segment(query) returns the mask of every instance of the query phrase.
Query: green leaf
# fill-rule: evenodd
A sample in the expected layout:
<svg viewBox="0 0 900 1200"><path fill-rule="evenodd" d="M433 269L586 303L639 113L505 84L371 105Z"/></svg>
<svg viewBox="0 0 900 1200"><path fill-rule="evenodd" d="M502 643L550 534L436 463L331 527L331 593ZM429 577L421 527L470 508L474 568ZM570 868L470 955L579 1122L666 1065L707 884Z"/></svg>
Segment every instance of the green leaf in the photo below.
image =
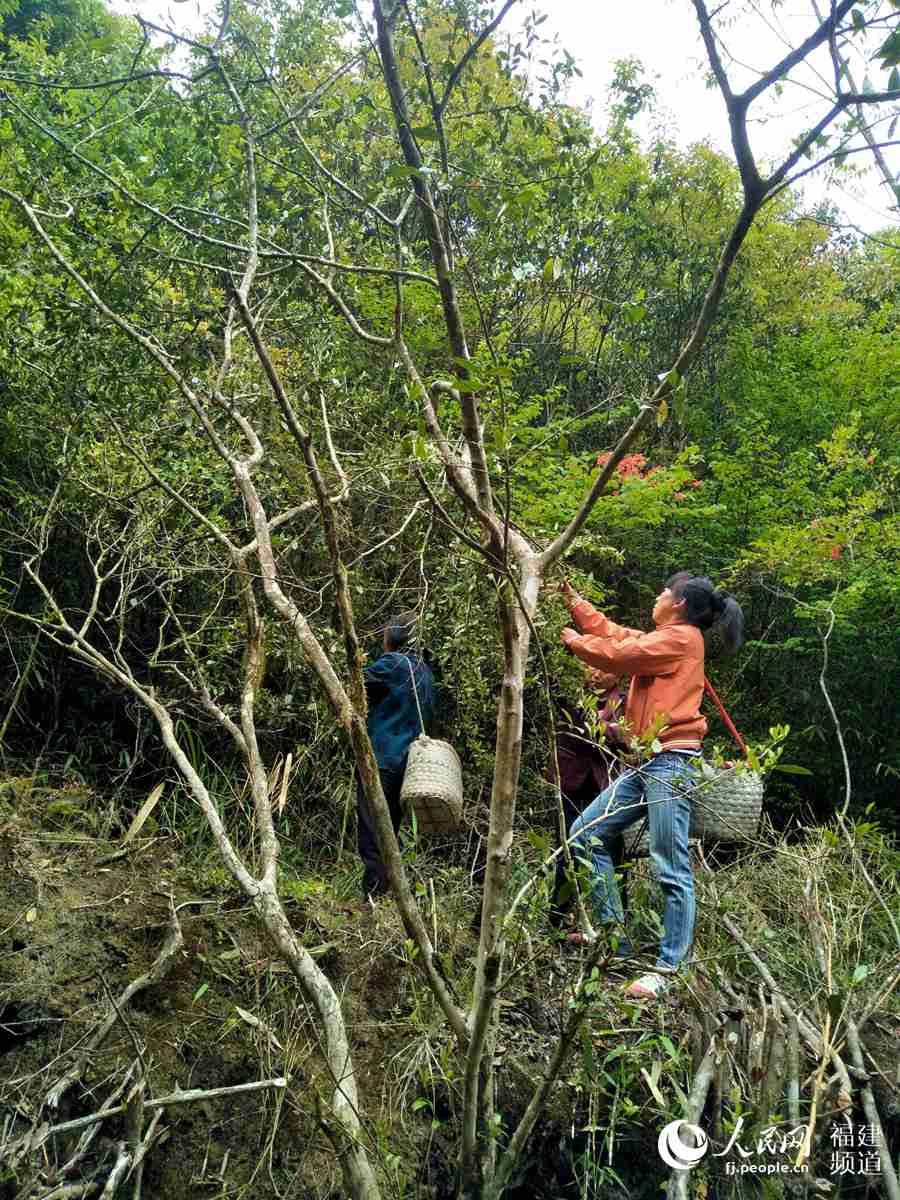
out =
<svg viewBox="0 0 900 1200"><path fill-rule="evenodd" d="M411 437L411 448L413 457L419 460L427 458L428 454L428 443L427 438L420 434L413 434Z"/></svg>
<svg viewBox="0 0 900 1200"><path fill-rule="evenodd" d="M865 21L861 13L858 8L854 8L851 13L851 18L855 30L859 32L863 31L865 27Z"/></svg>
<svg viewBox="0 0 900 1200"><path fill-rule="evenodd" d="M583 1029L582 1044L583 1063L585 1071L589 1078L593 1078L596 1073L596 1061L593 1044L591 1037Z"/></svg>
<svg viewBox="0 0 900 1200"><path fill-rule="evenodd" d="M555 282L559 277L561 273L561 266L559 262L555 257L551 257L546 262L543 269L543 277L545 282L550 283Z"/></svg>
<svg viewBox="0 0 900 1200"><path fill-rule="evenodd" d="M193 996L192 1003L195 1004L205 995L209 988L209 983L204 981L198 988Z"/></svg>
<svg viewBox="0 0 900 1200"><path fill-rule="evenodd" d="M892 70L888 82L888 90L893 91L900 91L900 70L896 65Z"/></svg>
<svg viewBox="0 0 900 1200"><path fill-rule="evenodd" d="M858 964L854 969L851 977L851 981L854 985L863 982L867 977L869 973L869 967L865 964Z"/></svg>
<svg viewBox="0 0 900 1200"><path fill-rule="evenodd" d="M398 165L391 167L384 173L386 178L393 180L399 180L414 177L417 173L415 169L409 167Z"/></svg>
<svg viewBox="0 0 900 1200"><path fill-rule="evenodd" d="M672 389L676 388L682 380L677 368L673 367L667 371L662 372L657 375L658 382L662 384L668 383Z"/></svg>
<svg viewBox="0 0 900 1200"><path fill-rule="evenodd" d="M885 67L892 67L900 64L900 27L891 33L876 53L876 57L881 59Z"/></svg>
<svg viewBox="0 0 900 1200"><path fill-rule="evenodd" d="M544 854L548 851L550 843L548 837L544 834L531 828L526 835L526 839L539 853Z"/></svg>
<svg viewBox="0 0 900 1200"><path fill-rule="evenodd" d="M672 397L674 413L679 423L683 425L685 416L686 406L686 390L684 381L683 379L675 390Z"/></svg>
<svg viewBox="0 0 900 1200"><path fill-rule="evenodd" d="M804 767L794 764L777 763L773 769L789 774L807 776L813 776L814 772Z"/></svg>

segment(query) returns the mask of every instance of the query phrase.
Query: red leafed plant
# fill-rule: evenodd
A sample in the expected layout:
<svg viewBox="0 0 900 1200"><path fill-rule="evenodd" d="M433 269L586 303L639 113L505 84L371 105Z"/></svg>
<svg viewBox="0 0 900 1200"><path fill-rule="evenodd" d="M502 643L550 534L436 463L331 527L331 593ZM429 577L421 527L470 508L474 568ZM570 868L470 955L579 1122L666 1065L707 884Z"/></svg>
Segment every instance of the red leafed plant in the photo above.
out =
<svg viewBox="0 0 900 1200"><path fill-rule="evenodd" d="M664 469L658 465L651 465L645 455L638 453L623 456L615 469L620 479L612 481L612 490L615 490L621 481L629 478L636 479L650 480ZM596 465L601 467L606 465L612 457L612 452L608 451L597 454ZM686 486L696 490L702 486L702 481L697 479L687 481ZM678 501L686 499L687 493L683 491L675 491L672 498Z"/></svg>

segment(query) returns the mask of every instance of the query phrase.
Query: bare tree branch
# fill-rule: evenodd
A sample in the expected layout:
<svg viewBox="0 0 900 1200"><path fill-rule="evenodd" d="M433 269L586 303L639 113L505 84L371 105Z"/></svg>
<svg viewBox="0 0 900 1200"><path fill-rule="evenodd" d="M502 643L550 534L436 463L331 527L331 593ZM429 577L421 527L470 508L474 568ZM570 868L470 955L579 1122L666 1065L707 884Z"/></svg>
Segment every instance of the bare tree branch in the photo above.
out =
<svg viewBox="0 0 900 1200"><path fill-rule="evenodd" d="M848 156L886 148L900 146L900 139L895 139L882 142L873 142L865 146L847 148L843 147L817 160L808 167L785 179L774 189L768 192L767 199L771 199L780 192L794 184L829 162L843 159Z"/></svg>
<svg viewBox="0 0 900 1200"><path fill-rule="evenodd" d="M760 196L763 186L759 171L749 141L746 125L746 115L749 102L746 96L734 97L719 51L705 0L693 0L694 5L708 58L725 103L730 125L732 143L746 198Z"/></svg>
<svg viewBox="0 0 900 1200"><path fill-rule="evenodd" d="M740 98L746 108L765 91L780 81L796 66L803 61L817 48L829 39L840 23L848 14L858 0L839 0L833 7L829 15L811 35L785 56L771 69L745 91Z"/></svg>
<svg viewBox="0 0 900 1200"><path fill-rule="evenodd" d="M463 319L460 311L447 248L427 177L422 171L423 161L412 132L406 101L397 63L392 30L384 15L381 0L374 0L374 10L382 68L394 115L397 135L407 166L413 169L412 184L418 200L439 285L445 324L456 373L464 380L469 376L466 366L469 355ZM479 507L489 516L493 517L493 497L477 402L473 393L466 389L462 397L463 429L471 459L474 484Z"/></svg>
<svg viewBox="0 0 900 1200"><path fill-rule="evenodd" d="M466 68L484 43L499 26L517 0L506 0L497 15L482 31L470 45L451 72L438 107L441 113L445 111L452 92Z"/></svg>
<svg viewBox="0 0 900 1200"><path fill-rule="evenodd" d="M213 67L207 67L194 74L189 74L167 69L151 69L107 80L90 82L47 80L24 75L18 72L0 70L0 80L5 80L18 86L33 87L50 90L79 91L99 90L139 81L148 78L172 79L195 83L215 72ZM3 92L3 98L8 99L7 95Z"/></svg>

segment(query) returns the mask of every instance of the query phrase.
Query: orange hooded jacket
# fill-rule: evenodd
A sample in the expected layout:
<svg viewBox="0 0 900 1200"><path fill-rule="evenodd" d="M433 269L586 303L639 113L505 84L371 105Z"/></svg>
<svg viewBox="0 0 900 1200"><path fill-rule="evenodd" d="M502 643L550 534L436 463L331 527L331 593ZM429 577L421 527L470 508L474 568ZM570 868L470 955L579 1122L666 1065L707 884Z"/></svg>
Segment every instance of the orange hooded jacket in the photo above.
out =
<svg viewBox="0 0 900 1200"><path fill-rule="evenodd" d="M632 674L624 715L634 734L640 735L646 732L660 716L665 716L665 727L657 736L664 750L699 750L707 729L707 722L700 712L704 689L705 644L699 628L682 622L665 624L648 633L615 624L582 598L570 610L580 636L567 643L575 655L588 664L616 674Z"/></svg>

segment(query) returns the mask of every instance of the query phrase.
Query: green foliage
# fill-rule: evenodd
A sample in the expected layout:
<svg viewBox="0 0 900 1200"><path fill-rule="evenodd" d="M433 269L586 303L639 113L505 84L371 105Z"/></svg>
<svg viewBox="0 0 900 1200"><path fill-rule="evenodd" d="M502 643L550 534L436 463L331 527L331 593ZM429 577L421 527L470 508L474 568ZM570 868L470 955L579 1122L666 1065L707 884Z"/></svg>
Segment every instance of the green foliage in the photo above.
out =
<svg viewBox="0 0 900 1200"><path fill-rule="evenodd" d="M420 0L397 25L400 70L422 166L412 170L398 156L385 86L343 0L235 2L213 72L201 46L172 52L85 0L34 5L3 8L4 111L0 123L0 182L32 204L61 252L114 313L137 328L194 387L216 393L202 418L167 373L88 300L11 201L0 200L0 484L6 515L0 535L0 602L57 638L36 643L33 625L7 627L0 687L8 746L83 784L55 794L46 814L59 830L113 831L166 759L157 733L113 679L98 682L77 662L26 566L33 558L64 611L170 706L178 744L248 863L256 855L246 765L209 710L241 721L241 675L248 638L234 563L215 531L244 546L259 536L213 443L245 456L254 445L228 417L232 405L248 415L266 450L247 464L270 514L296 512L272 531L279 572L339 676L348 671L331 569L307 474L249 342L228 323L247 243L247 128L253 127L261 264L253 299L275 366L317 451L328 492L339 492L322 410L350 485L336 518L361 637L375 655L387 616L414 606L439 679L439 726L465 761L467 822L483 835L504 670L496 617L498 583L477 548L479 533L454 499L391 338L399 322L426 385L453 378L457 393L477 395L497 504L515 529L542 546L564 528L644 401L664 383L656 424L619 464L565 565L579 589L631 626L649 626L649 602L672 569L688 566L732 587L747 611L748 647L732 666L719 662L711 639L708 666L767 780L767 815L802 845L780 842L772 860L736 865L723 906L752 912L759 939L776 950L804 1007L813 971L799 871L814 863L835 907L859 919L834 932L834 992L815 1003L870 1002L897 947L856 874L848 884L843 833L803 831L844 800L843 750L851 759L853 847L886 895L898 865L884 831L896 827L900 607L898 241L891 233L870 246L833 238L786 192L770 202L742 248L715 329L688 379L672 366L696 318L743 196L735 167L706 144L680 149L659 133L641 145L630 123L656 101L637 61L616 65L606 129L564 102L575 60L542 46L539 15L528 15L519 41L487 43L436 122L428 83L440 94L486 13L476 0ZM288 753L296 773L279 800L280 888L295 915L341 930L340 901L358 893L350 753L289 629L264 615L255 720L272 791ZM626 1187L617 1154L623 1133L680 1115L693 1069L687 1047L625 1005L615 1045L584 1032L573 1080L588 1108L577 1182L584 1196ZM555 694L578 699L582 670L560 645L564 606L544 596L529 662L512 888L525 887L554 844L555 804L545 777ZM402 1107L440 1134L459 1120L460 1066L455 1050L435 1036L435 1001L412 966L420 951L391 932L390 971L402 981L391 1003L411 1040L394 1065ZM472 983L470 846L431 846L413 830L402 835L403 861L461 998ZM424 221L413 205L393 238L375 210L397 217L420 179L428 178L453 247L471 358L450 358ZM209 836L188 790L175 787L157 809L158 830L179 837L198 887L218 897L235 889L231 875L209 862ZM514 996L545 926L548 879L528 896L504 985ZM660 935L655 885L639 870L631 885L631 919L648 940ZM208 1006L235 946L204 963L191 1002ZM462 407L445 387L437 403L451 446L464 447ZM740 975L747 961L707 923L708 957ZM329 276L348 313L381 344L359 340L311 273ZM709 755L715 763L737 756L714 716ZM489 1138L502 1144L511 1126L505 1111L484 1121ZM609 992L599 969L586 984L591 1010ZM101 779L115 800L105 814L89 785ZM127 86L70 87L135 73ZM230 337L231 371L219 381L217 364ZM404 1188L399 1156L389 1156L386 1170ZM268 613L254 566L246 583ZM828 701L820 686L826 634Z"/></svg>
<svg viewBox="0 0 900 1200"><path fill-rule="evenodd" d="M600 500L566 564L582 590L630 624L645 625L661 579L685 564L731 583L747 610L749 646L734 671L710 662L740 728L759 743L774 723L792 726L786 758L817 773L770 785L779 820L812 803L827 812L843 773L819 683L819 627L835 613L829 676L846 725L860 804L887 799L897 762L889 696L897 684L897 534L898 286L896 235L865 245L829 239L784 193L764 209L734 269L719 323L691 378L674 380L668 410ZM467 386L478 393L491 472L513 520L541 544L564 526L648 390L668 370L698 308L740 200L739 178L729 161L702 144L682 151L658 135L642 147L629 123L656 102L637 61L620 62L613 77L609 127L598 132L561 98L573 61L541 49L539 24L531 20L519 44L485 46L477 70L460 78L444 117L453 161L445 167L407 25L397 25L414 134L457 237L461 306L474 342ZM345 195L322 206L326 170L344 178L363 200L397 213L409 190L409 172L396 157L383 85L365 61L337 75L294 130L280 104L300 105L345 58L349 6L311 1L235 7L221 55L263 136L256 166L266 278L259 286L275 363L321 449L321 393L353 485L340 530L364 637L372 642L388 610L417 604L440 677L442 727L463 752L473 812L489 786L500 670L493 584L471 546L422 512L390 542L421 494L408 469L410 449L434 490L442 478L413 394L392 357L357 341L289 255L297 253L390 269L395 249L365 209ZM101 545L127 552L129 587L101 591L97 620L106 632L122 613L127 650L190 717L178 726L185 750L228 814L243 811L231 780L232 751L206 729L201 754L169 611L180 613L193 651L231 713L245 634L220 550L179 507L161 500L144 467L235 538L248 537L245 515L190 406L117 328L94 314L7 201L0 202L0 385L0 490L11 517L3 534L3 598L37 615L42 603L21 571L55 488L60 489L42 569L70 612L84 612L93 582L89 559ZM29 78L108 79L128 71L142 42L123 19L69 4L37 13L23 4L5 18L8 103L0 127L2 178L46 213L54 238L109 305L158 339L184 374L209 383L228 308L223 272L236 269L244 212L242 127L219 80L142 78L111 94L30 87ZM258 712L268 755L293 752L299 763L289 827L332 841L328 802L344 803L348 774L341 737L283 628L271 626ZM36 748L48 681L59 713L50 744L64 760L78 736L82 770L100 774L134 732L116 689L99 691L43 645L8 732ZM246 341L236 340L231 394L248 404L269 452L257 478L273 512L310 498L309 486ZM540 649L527 680L523 804L540 808L549 721L547 675L574 695L579 671L558 645L563 607L545 602L536 622ZM321 536L290 525L274 535L283 570L310 606L312 626L339 668L344 658ZM439 294L427 282L407 281L403 290L406 338L428 381L448 376ZM439 91L480 18L471 4L419 5L422 42ZM384 275L337 275L346 303L368 330L391 335L397 288ZM430 253L415 212L402 229L403 266L428 275ZM11 698L32 634L15 628L0 695ZM197 825L177 794L162 815L175 828ZM167 50L144 46L140 67L179 67ZM461 435L458 405L444 399L441 414L452 439ZM116 768L127 785L141 757ZM197 245L164 218L201 233ZM152 732L138 743L152 757L158 748Z"/></svg>

